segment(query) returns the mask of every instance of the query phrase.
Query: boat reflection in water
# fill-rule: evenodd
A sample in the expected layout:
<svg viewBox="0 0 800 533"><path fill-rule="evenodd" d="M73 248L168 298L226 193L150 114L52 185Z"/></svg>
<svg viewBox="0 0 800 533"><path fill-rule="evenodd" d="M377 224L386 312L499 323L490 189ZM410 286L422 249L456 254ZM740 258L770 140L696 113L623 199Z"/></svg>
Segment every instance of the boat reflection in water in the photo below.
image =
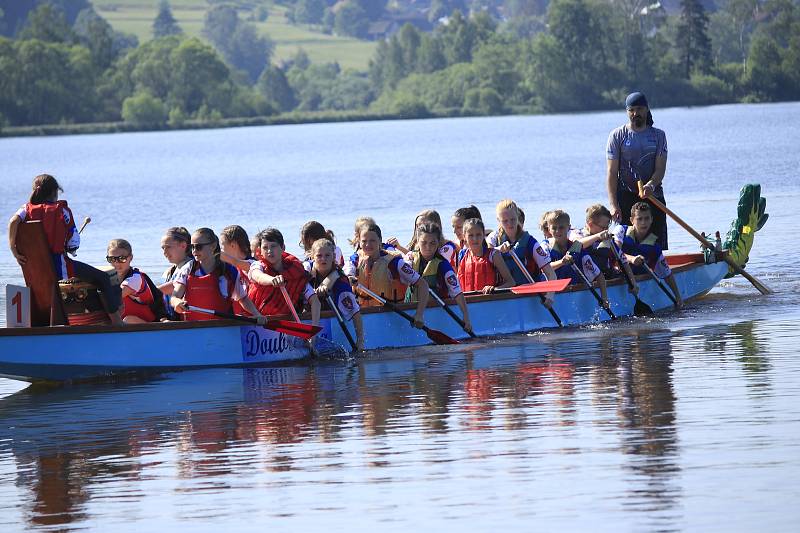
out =
<svg viewBox="0 0 800 533"><path fill-rule="evenodd" d="M335 362L274 368L220 369L177 373L138 383L87 385L51 390L24 390L0 401L0 463L16 465L16 479L3 479L31 495L16 506L10 501L0 505L8 520L16 514L31 526L89 523L99 511L91 502L122 489L127 506L154 495L179 507L191 493L193 514L226 491L233 502L276 490L288 478L275 479L279 474L306 480L305 491L324 490L331 479L314 475L326 470L332 478L391 484L394 469L414 479L425 479L433 465L448 464L448 475L458 479L458 471L488 461L491 467L531 480L586 463L587 455L593 456L591 475L602 475L608 467L626 470L627 496L651 509L675 508L681 492L675 480L681 468L673 374L674 352L692 343L695 351L720 353L719 343L737 343L741 350L725 345L751 371L763 371L769 363L753 359L753 322L702 330L706 345L697 347L693 331L675 332L659 330L579 330L525 339L499 339L487 347L459 347L454 351L430 350L415 357L389 353L349 365ZM422 453L425 458L408 470L408 457ZM222 517L235 510L220 508L207 512ZM385 482L376 476L375 468L387 469Z"/></svg>

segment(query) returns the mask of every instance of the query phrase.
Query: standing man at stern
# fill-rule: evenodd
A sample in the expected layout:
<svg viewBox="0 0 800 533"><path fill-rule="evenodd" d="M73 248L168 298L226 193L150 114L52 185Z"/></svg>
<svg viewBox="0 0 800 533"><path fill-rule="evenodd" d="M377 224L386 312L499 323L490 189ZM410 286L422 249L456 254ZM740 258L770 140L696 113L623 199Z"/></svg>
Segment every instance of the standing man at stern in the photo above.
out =
<svg viewBox="0 0 800 533"><path fill-rule="evenodd" d="M628 119L628 123L614 129L609 135L607 143L607 188L611 213L614 220L623 224L630 224L631 206L640 201L647 201L646 197L651 194L665 204L662 182L665 174L667 157L667 144L665 132L653 126L653 119L645 95L640 92L634 92L627 96L625 103ZM667 249L667 235L666 214L652 205L653 220L651 232L655 234L662 249ZM644 194L640 197L637 183L640 179L644 187Z"/></svg>

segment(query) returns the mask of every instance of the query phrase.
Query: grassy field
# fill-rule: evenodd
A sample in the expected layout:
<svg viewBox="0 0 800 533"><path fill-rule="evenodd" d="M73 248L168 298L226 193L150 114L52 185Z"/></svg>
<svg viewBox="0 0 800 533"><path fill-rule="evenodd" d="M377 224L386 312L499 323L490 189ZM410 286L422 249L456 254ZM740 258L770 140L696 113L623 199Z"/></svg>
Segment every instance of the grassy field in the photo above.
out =
<svg viewBox="0 0 800 533"><path fill-rule="evenodd" d="M313 62L320 63L336 61L344 68L365 70L376 46L374 42L363 41L327 35L309 28L289 24L285 18L286 7L270 4L268 20L255 23L261 33L267 35L275 42L276 46L273 62L292 57L300 48L305 50ZM152 24L157 12L159 0L93 0L94 7L115 29L136 35L141 43L152 38ZM170 0L173 15L185 33L194 36L200 36L208 3L204 0ZM245 19L248 14L243 12L240 16Z"/></svg>

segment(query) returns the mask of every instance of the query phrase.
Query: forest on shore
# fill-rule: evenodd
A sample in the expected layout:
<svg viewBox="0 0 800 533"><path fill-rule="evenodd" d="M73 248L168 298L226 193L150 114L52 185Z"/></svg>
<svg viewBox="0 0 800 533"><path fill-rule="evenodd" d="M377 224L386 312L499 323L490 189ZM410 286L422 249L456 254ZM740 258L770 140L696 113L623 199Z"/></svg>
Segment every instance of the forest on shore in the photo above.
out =
<svg viewBox="0 0 800 533"><path fill-rule="evenodd" d="M153 38L141 44L135 36L115 30L87 0L32 0L27 2L0 1L0 81L0 130L5 135L198 127L314 121L588 111L622 107L626 93L642 89L654 107L800 100L800 6L796 0L719 0L711 14L699 0L682 0L673 15L658 2L649 5L641 0L438 1L430 32L407 23L387 38L379 40L367 70L342 69L337 62L313 63L301 48L290 60L273 61L274 44L253 22L268 15L268 3L256 0L207 1L201 37L186 35L172 15L169 2L162 0L152 25ZM283 0L294 23L318 24L303 20L309 6L320 13L319 30L355 35L388 9L386 0Z"/></svg>

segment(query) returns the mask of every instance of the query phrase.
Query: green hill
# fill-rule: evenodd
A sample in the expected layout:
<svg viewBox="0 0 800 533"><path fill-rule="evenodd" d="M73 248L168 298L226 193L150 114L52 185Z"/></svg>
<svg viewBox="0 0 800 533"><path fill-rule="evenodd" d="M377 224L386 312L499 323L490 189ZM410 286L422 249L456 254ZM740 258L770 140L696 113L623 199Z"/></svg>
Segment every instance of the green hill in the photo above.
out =
<svg viewBox="0 0 800 533"><path fill-rule="evenodd" d="M276 46L273 62L292 57L300 47L305 50L313 62L318 63L337 61L342 68L366 69L376 47L376 43L328 35L307 27L291 25L285 19L286 8L282 6L269 5L269 18L264 22L254 22L261 33L268 35L275 42ZM152 24L157 12L159 0L92 0L96 9L116 30L135 34L142 43L152 38ZM170 5L174 16L183 30L189 35L200 36L208 3L204 0L171 0ZM242 12L241 17L245 19L250 12Z"/></svg>

